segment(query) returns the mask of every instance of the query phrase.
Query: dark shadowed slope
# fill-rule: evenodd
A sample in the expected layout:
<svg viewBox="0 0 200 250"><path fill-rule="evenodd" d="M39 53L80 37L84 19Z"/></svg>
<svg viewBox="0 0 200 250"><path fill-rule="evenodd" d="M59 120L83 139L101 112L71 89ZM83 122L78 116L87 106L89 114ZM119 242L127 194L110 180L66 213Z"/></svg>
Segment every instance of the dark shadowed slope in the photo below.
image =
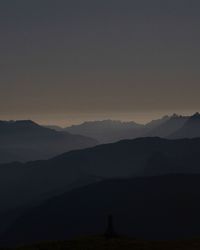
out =
<svg viewBox="0 0 200 250"><path fill-rule="evenodd" d="M169 241L149 241L138 239L140 240L130 237L120 237L109 240L107 240L102 236L96 236L90 237L88 236L84 237L80 237L70 240L60 241L56 241L44 242L36 244L32 244L31 246L26 246L14 248L12 249L21 250L78 250L118 250L170 250L200 250L200 240L198 239L185 240ZM6 249L1 249L4 250Z"/></svg>
<svg viewBox="0 0 200 250"><path fill-rule="evenodd" d="M174 139L185 138L191 138L200 137L200 114L198 113L196 113L188 119L188 120L184 125L184 126L174 133L173 132L170 136L170 138Z"/></svg>
<svg viewBox="0 0 200 250"><path fill-rule="evenodd" d="M65 239L76 236L81 236L93 234L100 234L104 232L106 218L108 214L113 214L115 229L119 234L148 239L161 239L190 238L200 236L200 199L200 175L169 175L169 176L129 179L108 180L103 182L90 185L86 187L74 190L61 196L56 197L33 209L16 221L3 238L10 243L14 241L22 243L43 240L50 240Z"/></svg>
<svg viewBox="0 0 200 250"><path fill-rule="evenodd" d="M0 121L0 162L23 161L43 159L46 159L71 150L84 148L93 146L97 144L96 140L82 136L72 135L66 132L58 132L54 130L42 127L35 123L31 121L12 121L8 122L4 121Z"/></svg>
<svg viewBox="0 0 200 250"><path fill-rule="evenodd" d="M98 180L102 178L115 178L137 176L155 175L169 173L200 173L200 139L170 140L155 138L142 138L138 139L118 142L118 143L102 145L92 148L70 152L59 156L50 160L31 162L24 164L17 163L0 166L0 195L2 203L0 209L3 210L42 200L57 193L65 191L75 187L84 185L85 182L88 183L88 177L90 182Z"/></svg>
<svg viewBox="0 0 200 250"><path fill-rule="evenodd" d="M109 120L103 120L105 121L100 121L86 122L82 124L78 125L76 125L66 128L65 131L67 131L73 134L79 134L97 139L100 143L106 143L115 142L124 139L132 139L140 136L144 127L144 125L138 124L134 122L125 122Z"/></svg>

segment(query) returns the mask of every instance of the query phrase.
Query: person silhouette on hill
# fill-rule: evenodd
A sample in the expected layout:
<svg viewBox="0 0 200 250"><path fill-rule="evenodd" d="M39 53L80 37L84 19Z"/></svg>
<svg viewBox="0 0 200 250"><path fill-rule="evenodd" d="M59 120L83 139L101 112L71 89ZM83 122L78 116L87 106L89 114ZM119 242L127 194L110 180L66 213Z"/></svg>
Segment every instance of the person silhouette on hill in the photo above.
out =
<svg viewBox="0 0 200 250"><path fill-rule="evenodd" d="M104 235L107 240L117 237L117 235L114 229L113 218L114 217L110 214L109 216L108 214L107 222L107 226L106 231Z"/></svg>

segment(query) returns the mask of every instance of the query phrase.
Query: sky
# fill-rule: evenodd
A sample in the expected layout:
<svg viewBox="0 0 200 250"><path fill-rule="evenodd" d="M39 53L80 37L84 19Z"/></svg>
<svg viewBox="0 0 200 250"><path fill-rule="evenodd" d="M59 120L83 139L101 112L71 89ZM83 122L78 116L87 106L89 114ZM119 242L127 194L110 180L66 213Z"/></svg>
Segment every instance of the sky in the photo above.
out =
<svg viewBox="0 0 200 250"><path fill-rule="evenodd" d="M109 118L113 119L134 120L140 122L144 122L162 115L176 112L184 114L200 110L200 28L200 0L76 0L0 0L0 119L33 119L43 124L47 123L65 125L76 123L86 120L104 119Z"/></svg>

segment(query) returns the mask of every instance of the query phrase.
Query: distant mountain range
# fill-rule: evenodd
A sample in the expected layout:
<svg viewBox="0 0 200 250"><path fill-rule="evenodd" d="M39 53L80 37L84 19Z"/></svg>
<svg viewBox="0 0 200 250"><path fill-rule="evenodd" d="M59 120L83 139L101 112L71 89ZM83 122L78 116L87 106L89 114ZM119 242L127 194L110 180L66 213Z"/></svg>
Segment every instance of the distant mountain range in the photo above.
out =
<svg viewBox="0 0 200 250"><path fill-rule="evenodd" d="M46 126L53 129L54 129L58 131L65 131L69 132L73 134L80 134L86 136L88 136L94 138L100 142L102 144L107 143L111 143L126 139L132 139L140 137L142 137L149 132L159 126L170 118L171 117L165 116L164 117L157 120L154 120L145 125L136 123L134 122L125 122L113 120L92 121L86 122L85 122L79 125L73 125L69 127L63 128L62 128L58 126Z"/></svg>
<svg viewBox="0 0 200 250"><path fill-rule="evenodd" d="M2 240L10 244L18 243L23 244L43 241L64 240L75 237L89 235L101 235L105 232L106 224L106 219L109 214L113 214L115 231L120 235L130 236L141 239L159 240L199 238L200 232L200 213L200 202L199 198L200 194L200 175L168 175L157 177L107 180L76 189L51 199L27 211L23 216L19 217L6 233L3 235Z"/></svg>
<svg viewBox="0 0 200 250"><path fill-rule="evenodd" d="M134 122L125 122L109 120L103 120L105 121L84 122L83 124L79 125L74 125L70 127L64 129L64 130L73 134L77 134L86 135L96 139L97 140L101 143L109 143L114 142L125 139L134 138L139 136L144 125L138 124Z"/></svg>
<svg viewBox="0 0 200 250"><path fill-rule="evenodd" d="M44 127L39 125L32 121L27 120L23 121L0 121L0 163L15 161L26 161L43 159L47 159L62 153L72 150L95 146L98 142L94 139L79 135L73 135L69 133L64 131L60 132L50 129Z"/></svg>
<svg viewBox="0 0 200 250"><path fill-rule="evenodd" d="M175 114L171 116L165 116L157 120L154 120L144 125L133 122L126 122L107 120L102 121L86 122L82 124L73 126L66 128L62 128L58 126L49 126L47 127L41 126L32 121L0 121L0 163L3 163L15 161L24 161L47 159L68 151L90 147L100 144L111 143L126 139L132 139L142 137L158 137L172 139L191 138L200 137L200 114L198 112L192 116L180 116Z"/></svg>
<svg viewBox="0 0 200 250"><path fill-rule="evenodd" d="M191 116L180 116L176 114L169 116L165 116L157 120L154 120L144 125L133 122L126 122L107 120L102 121L98 121L84 122L83 124L70 126L72 127L63 128L56 126L52 126L50 127L59 131L65 131L69 132L73 134L78 134L94 138L100 142L98 143L110 143L125 139L132 139L140 137L153 137L172 138L191 138L200 137L200 117L199 112Z"/></svg>

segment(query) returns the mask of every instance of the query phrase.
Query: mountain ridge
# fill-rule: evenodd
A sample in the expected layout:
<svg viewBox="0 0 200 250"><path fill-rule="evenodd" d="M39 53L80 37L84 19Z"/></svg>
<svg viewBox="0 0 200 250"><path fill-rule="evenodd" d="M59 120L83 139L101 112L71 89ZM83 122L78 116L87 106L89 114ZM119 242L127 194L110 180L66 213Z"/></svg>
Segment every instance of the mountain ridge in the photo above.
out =
<svg viewBox="0 0 200 250"><path fill-rule="evenodd" d="M178 130L175 132L171 134L169 138L175 139L184 138L191 138L200 137L200 112L199 114L198 112L193 115L189 117L189 118L183 126L183 127Z"/></svg>
<svg viewBox="0 0 200 250"><path fill-rule="evenodd" d="M126 178L132 176L146 176L178 172L179 173L199 173L198 163L200 165L199 153L200 155L200 138L194 139L171 140L151 137L149 138L140 138L132 140L126 140L110 144L99 145L92 148L72 151L68 152L48 160L28 162L29 163L17 163L0 165L0 196L5 198L2 202L1 210L10 207L14 207L34 201L36 201L46 193L50 193L65 188L65 190L76 183L93 176L95 182L97 178L115 178L122 177ZM10 190L6 190L6 186L10 186Z"/></svg>
<svg viewBox="0 0 200 250"><path fill-rule="evenodd" d="M200 233L199 225L200 221L199 211L200 207L200 202L196 197L200 195L200 175L177 175L166 175L153 177L106 180L102 182L91 184L87 186L73 190L62 195L51 199L36 207L31 209L17 220L3 236L4 240L14 243L31 243L43 240L60 240L73 238L82 235L98 235L103 233L105 229L105 222L108 214L112 214L115 222L115 229L119 235L126 235L131 237L140 238L151 240L171 240L184 238L197 237Z"/></svg>
<svg viewBox="0 0 200 250"><path fill-rule="evenodd" d="M0 163L7 162L16 161L26 161L50 158L57 155L74 149L85 148L93 146L98 144L98 142L92 138L86 137L79 135L73 135L67 132L58 132L52 129L46 128L30 120L21 120L17 121L0 121L0 152L4 152L9 156L6 158L0 157Z"/></svg>

